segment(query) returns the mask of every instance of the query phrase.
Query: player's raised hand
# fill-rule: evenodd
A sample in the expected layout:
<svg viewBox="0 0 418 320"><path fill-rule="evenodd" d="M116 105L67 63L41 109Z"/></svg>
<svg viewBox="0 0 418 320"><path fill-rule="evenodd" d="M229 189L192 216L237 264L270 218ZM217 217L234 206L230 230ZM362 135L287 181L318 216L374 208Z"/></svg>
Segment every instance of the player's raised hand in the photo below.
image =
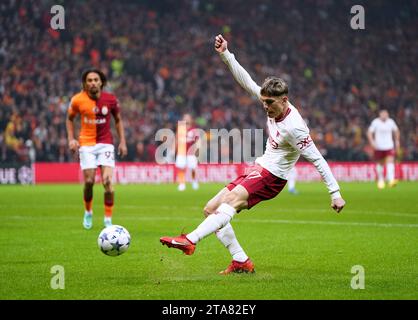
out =
<svg viewBox="0 0 418 320"><path fill-rule="evenodd" d="M345 200L344 202L343 198L337 198L332 200L331 206L338 214L343 209L345 205Z"/></svg>
<svg viewBox="0 0 418 320"><path fill-rule="evenodd" d="M227 42L223 37L223 36L219 34L215 38L215 50L219 53L221 53L227 50Z"/></svg>
<svg viewBox="0 0 418 320"><path fill-rule="evenodd" d="M126 143L122 142L121 142L118 147L118 155L122 158L126 156L127 154L127 147Z"/></svg>

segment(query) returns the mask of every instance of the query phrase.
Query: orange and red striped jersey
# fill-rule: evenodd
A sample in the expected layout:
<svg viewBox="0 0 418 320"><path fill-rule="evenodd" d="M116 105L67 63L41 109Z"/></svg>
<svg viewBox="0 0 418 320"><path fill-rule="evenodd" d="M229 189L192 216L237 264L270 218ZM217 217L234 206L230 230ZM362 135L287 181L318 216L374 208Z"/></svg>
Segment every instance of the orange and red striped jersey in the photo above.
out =
<svg viewBox="0 0 418 320"><path fill-rule="evenodd" d="M82 91L72 97L70 105L68 109L68 113L73 116L80 114L81 122L81 128L79 138L79 142L80 146L92 146L100 143L113 144L113 137L112 137L110 124L111 120L111 113L114 117L121 111L117 100L115 96L107 92L101 92L100 98L97 100L91 99L85 91Z"/></svg>
<svg viewBox="0 0 418 320"><path fill-rule="evenodd" d="M190 149L199 139L200 138L198 128L193 126L188 128L185 124L181 124L185 122L180 121L178 126L177 133L176 146L177 154L180 155L186 155L188 154ZM194 149L192 152L195 151Z"/></svg>

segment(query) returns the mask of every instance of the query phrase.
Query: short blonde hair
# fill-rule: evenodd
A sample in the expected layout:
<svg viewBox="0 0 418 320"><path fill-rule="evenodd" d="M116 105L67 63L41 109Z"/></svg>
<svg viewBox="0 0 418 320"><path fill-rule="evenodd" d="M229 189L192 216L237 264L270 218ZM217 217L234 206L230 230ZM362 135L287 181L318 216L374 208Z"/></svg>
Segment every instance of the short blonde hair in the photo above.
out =
<svg viewBox="0 0 418 320"><path fill-rule="evenodd" d="M288 86L286 82L282 79L278 77L272 76L265 79L260 91L260 94L264 96L270 96L268 97L286 95L288 94Z"/></svg>

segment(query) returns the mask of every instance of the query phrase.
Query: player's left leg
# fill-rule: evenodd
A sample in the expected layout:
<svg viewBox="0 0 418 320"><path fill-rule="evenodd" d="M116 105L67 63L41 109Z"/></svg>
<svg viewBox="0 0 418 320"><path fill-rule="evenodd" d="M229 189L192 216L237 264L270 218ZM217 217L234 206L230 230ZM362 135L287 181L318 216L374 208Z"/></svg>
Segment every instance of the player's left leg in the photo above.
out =
<svg viewBox="0 0 418 320"><path fill-rule="evenodd" d="M236 262L242 263L249 259L247 255L239 243L237 239L231 223L229 223L222 228L216 231L215 233L220 242L228 249L232 257L233 261L238 261ZM207 203L204 209L205 218L211 214L215 213L217 208L224 202L224 197L232 191L225 187Z"/></svg>
<svg viewBox="0 0 418 320"><path fill-rule="evenodd" d="M288 189L289 193L297 195L298 193L297 189L296 191L296 186L297 172L295 167L289 172L288 177Z"/></svg>
<svg viewBox="0 0 418 320"><path fill-rule="evenodd" d="M199 188L199 184L197 178L197 171L198 161L196 156L194 155L187 155L187 168L191 170L192 186L193 189L196 190Z"/></svg>
<svg viewBox="0 0 418 320"><path fill-rule="evenodd" d="M390 155L385 158L386 166L386 179L390 188L396 186L397 182L397 181L395 178L395 160L393 155Z"/></svg>
<svg viewBox="0 0 418 320"><path fill-rule="evenodd" d="M190 255L194 253L196 243L211 234L227 225L238 211L247 208L247 203L248 193L245 188L237 186L233 191L226 195L223 199L224 202L217 208L215 213L208 216L195 230L188 234L177 237L164 237L160 238L160 242L164 245L182 250L186 255Z"/></svg>
<svg viewBox="0 0 418 320"><path fill-rule="evenodd" d="M230 192L223 196L221 205L219 205L214 214L210 214L196 229L187 235L187 237L191 242L195 244L207 236L222 228L228 224L236 213L248 207L248 202L247 202L249 195L248 191L242 186L238 185Z"/></svg>
<svg viewBox="0 0 418 320"><path fill-rule="evenodd" d="M194 170L191 170L192 183L192 187L194 190L198 190L199 188L199 184L197 178L197 174L196 169L192 169Z"/></svg>
<svg viewBox="0 0 418 320"><path fill-rule="evenodd" d="M114 192L112 180L113 178L113 167L101 166L101 173L102 183L105 191L104 192L104 202L105 212L104 223L105 227L111 226L112 224L112 218L114 202Z"/></svg>
<svg viewBox="0 0 418 320"><path fill-rule="evenodd" d="M104 223L105 227L112 226L112 217L114 202L113 177L113 169L115 165L114 146L109 144L100 144L100 151L98 157L97 163L101 168L101 176L102 182L104 189L104 208L105 206Z"/></svg>

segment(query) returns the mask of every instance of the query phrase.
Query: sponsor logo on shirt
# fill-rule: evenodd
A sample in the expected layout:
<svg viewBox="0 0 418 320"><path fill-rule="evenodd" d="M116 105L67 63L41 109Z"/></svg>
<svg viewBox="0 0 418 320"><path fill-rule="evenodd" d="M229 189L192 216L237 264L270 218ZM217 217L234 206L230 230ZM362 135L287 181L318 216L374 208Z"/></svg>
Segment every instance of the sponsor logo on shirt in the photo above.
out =
<svg viewBox="0 0 418 320"><path fill-rule="evenodd" d="M298 145L296 146L299 146L299 149L302 150L308 147L312 142L312 140L310 136L308 136L302 140L296 144Z"/></svg>
<svg viewBox="0 0 418 320"><path fill-rule="evenodd" d="M89 119L86 117L84 117L84 123L89 124L102 124L106 123L106 118L96 119Z"/></svg>

